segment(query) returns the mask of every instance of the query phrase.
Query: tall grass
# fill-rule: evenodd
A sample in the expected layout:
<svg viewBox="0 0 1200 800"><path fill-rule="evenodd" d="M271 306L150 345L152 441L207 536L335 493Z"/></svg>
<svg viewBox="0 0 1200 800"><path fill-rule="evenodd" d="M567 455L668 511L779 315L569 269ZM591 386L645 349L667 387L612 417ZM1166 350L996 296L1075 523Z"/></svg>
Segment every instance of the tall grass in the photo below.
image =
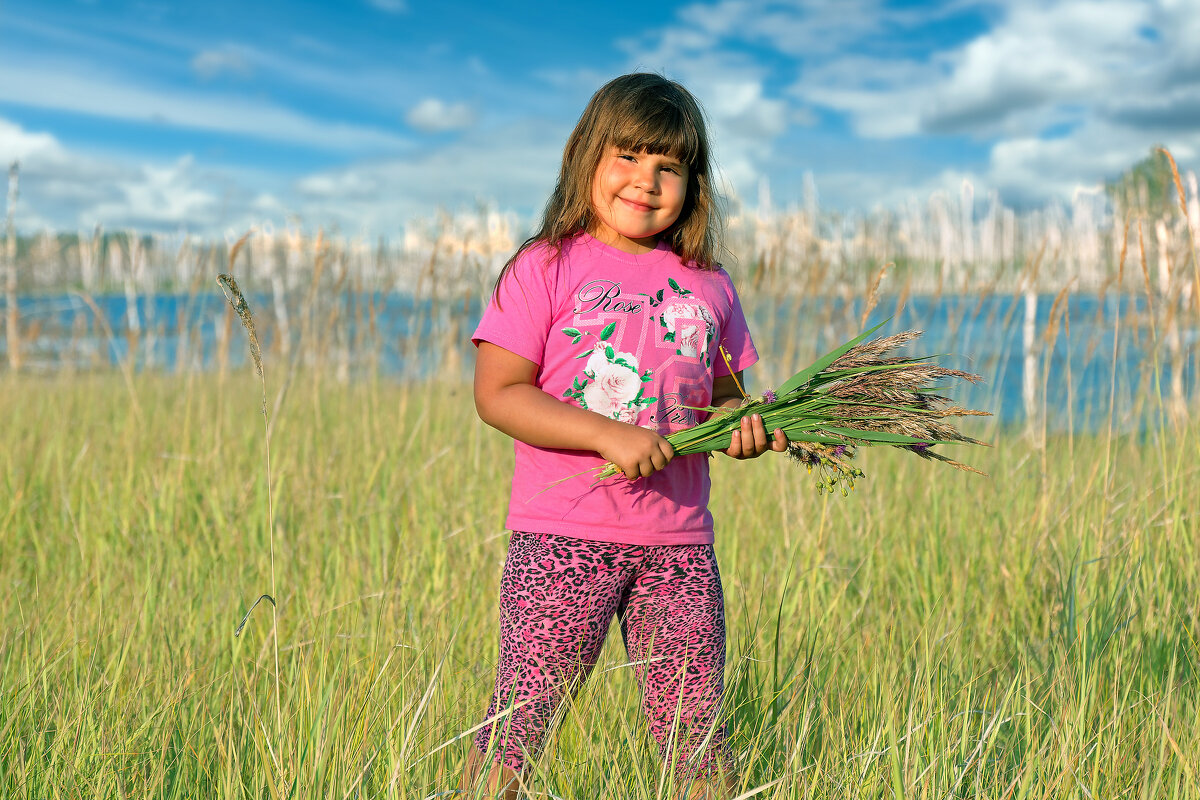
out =
<svg viewBox="0 0 1200 800"><path fill-rule="evenodd" d="M265 359L279 366L271 396L237 360L245 349L233 312L200 291L235 247L122 236L25 240L16 257L20 291L47 290L29 275L63 278L79 299L67 352L81 356L46 366L38 347L58 334L4 300L25 367L0 378L0 797L426 797L451 790L491 689L511 447L476 420L463 376L466 309L486 293L507 229L490 218L463 236L452 220L404 251L289 232L252 237L243 252ZM925 344L969 356L981 331L1022 352L1031 386L1029 427L969 430L996 445L971 459L990 479L938 470L903 453L864 451L857 459L868 474L850 498L820 496L786 459L714 462L715 508L729 620L728 716L746 797L1200 798L1200 582L1195 495L1200 434L1175 379L1195 373L1197 251L1188 218L1200 210L1179 179L1180 219L1099 223L1084 210L1019 219L999 208L977 218L945 197L902 218L821 223L808 210L733 219L734 271L766 358L755 382L769 385L860 330L869 312L900 317L921 296L939 299L949 318L947 341ZM539 796L658 798L661 770L640 726L636 690L616 637L531 777ZM1101 357L1113 363L1098 432L1050 426L1051 386L1067 384ZM174 333L135 302L112 320L92 292L116 288L133 299L180 288L175 376L162 373L150 344ZM442 378L394 384L380 363L398 353L406 366L433 356ZM1061 348L1091 323L1088 358L1059 372ZM240 637L233 633L264 585L273 586L279 617L251 614ZM1115 368L1130 345L1149 352L1137 388ZM423 298L395 329L383 304L394 291ZM1080 293L1100 295L1094 321L1071 316ZM988 363L966 365L997 383ZM27 268L59 258L62 270ZM120 374L100 368L115 353Z"/></svg>
<svg viewBox="0 0 1200 800"><path fill-rule="evenodd" d="M273 724L274 678L270 617L253 616L239 639L232 632L270 570L258 394L251 376L136 377L140 421L118 376L85 374L68 380L9 376L0 399L0 554L0 797L424 797L453 788L470 738L455 739L482 720L496 655L496 592L505 543L502 525L511 457L508 441L473 420L468 387L455 383L402 386L376 380L315 386L304 372L275 417L272 442L277 541L280 728ZM1200 797L1200 603L1194 459L1200 432L1193 424L1176 432L1073 437L1074 456L1051 434L1043 457L1028 438L988 431L997 446L976 456L991 480L937 469L902 454L863 453L868 476L850 499L820 497L784 458L714 462L715 506L729 621L728 712L746 791L772 783L756 797ZM636 692L616 636L531 779L540 796L656 798L659 768L640 727Z"/></svg>

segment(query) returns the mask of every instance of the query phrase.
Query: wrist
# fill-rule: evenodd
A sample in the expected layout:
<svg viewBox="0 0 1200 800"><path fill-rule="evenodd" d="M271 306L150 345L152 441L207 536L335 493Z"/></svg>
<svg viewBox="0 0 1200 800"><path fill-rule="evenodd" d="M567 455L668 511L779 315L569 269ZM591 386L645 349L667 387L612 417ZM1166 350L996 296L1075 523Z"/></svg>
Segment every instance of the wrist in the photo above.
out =
<svg viewBox="0 0 1200 800"><path fill-rule="evenodd" d="M629 424L593 413L596 419L593 427L588 436L597 443L597 452L610 445L629 429Z"/></svg>

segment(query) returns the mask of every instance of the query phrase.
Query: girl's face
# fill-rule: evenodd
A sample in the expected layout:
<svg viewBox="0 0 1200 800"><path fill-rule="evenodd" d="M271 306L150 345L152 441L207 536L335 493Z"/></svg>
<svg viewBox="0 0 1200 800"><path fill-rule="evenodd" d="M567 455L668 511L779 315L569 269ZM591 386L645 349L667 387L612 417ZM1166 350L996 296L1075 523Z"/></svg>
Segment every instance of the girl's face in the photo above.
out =
<svg viewBox="0 0 1200 800"><path fill-rule="evenodd" d="M668 156L622 150L612 147L602 156L592 181L591 200L597 219L596 230L590 231L600 241L628 253L643 253L654 249L658 241L658 235L675 223L684 207L688 182L688 166Z"/></svg>

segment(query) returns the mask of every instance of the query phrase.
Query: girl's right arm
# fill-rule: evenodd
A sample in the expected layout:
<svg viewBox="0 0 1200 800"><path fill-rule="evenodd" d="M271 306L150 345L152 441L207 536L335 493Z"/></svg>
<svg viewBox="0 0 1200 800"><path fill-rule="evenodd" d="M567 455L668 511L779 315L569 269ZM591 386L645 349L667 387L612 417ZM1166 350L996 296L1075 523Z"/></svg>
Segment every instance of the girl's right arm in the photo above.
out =
<svg viewBox="0 0 1200 800"><path fill-rule="evenodd" d="M653 431L607 418L588 410L558 400L535 385L537 364L489 342L481 341L478 346L474 380L474 398L478 414L484 422L510 436L533 446L556 449L593 451L614 464L629 478L646 477L664 468L674 455L674 450L666 439Z"/></svg>

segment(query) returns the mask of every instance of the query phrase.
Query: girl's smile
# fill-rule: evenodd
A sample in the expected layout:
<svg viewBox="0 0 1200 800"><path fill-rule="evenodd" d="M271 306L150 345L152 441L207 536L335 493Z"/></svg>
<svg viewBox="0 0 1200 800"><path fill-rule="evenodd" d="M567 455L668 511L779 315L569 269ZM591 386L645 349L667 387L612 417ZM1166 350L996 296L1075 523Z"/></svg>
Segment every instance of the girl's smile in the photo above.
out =
<svg viewBox="0 0 1200 800"><path fill-rule="evenodd" d="M629 253L643 253L655 249L659 235L677 221L685 204L688 181L688 166L669 156L629 151L611 147L602 157L592 181L592 205L596 214L596 224L592 234L604 243Z"/></svg>
<svg viewBox="0 0 1200 800"><path fill-rule="evenodd" d="M649 211L654 210L652 206L623 198L619 199L624 203L634 210L639 211Z"/></svg>

